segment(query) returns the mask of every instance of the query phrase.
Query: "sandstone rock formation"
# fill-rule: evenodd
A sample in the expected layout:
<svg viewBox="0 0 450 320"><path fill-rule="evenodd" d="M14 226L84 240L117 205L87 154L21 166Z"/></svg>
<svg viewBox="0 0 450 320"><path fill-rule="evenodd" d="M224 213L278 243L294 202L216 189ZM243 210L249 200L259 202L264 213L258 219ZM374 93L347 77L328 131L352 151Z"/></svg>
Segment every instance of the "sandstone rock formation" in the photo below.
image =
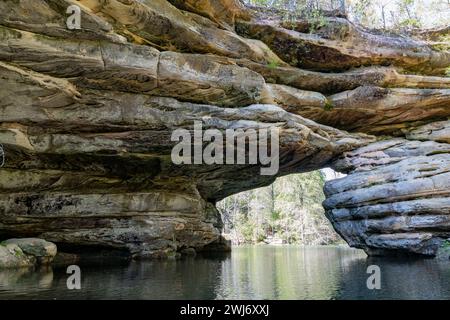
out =
<svg viewBox="0 0 450 320"><path fill-rule="evenodd" d="M164 0L4 0L0 4L0 141L5 151L5 164L0 170L0 237L42 237L68 250L105 248L124 250L136 257L164 257L221 246L221 221L214 202L237 192L271 183L276 177L259 175L261 164L221 165L175 165L171 159L172 147L171 135L175 129L193 130L194 121L201 121L204 129L253 129L278 128L280 133L280 176L331 166L350 175L326 185L326 212L337 230L350 245L365 249L369 254L400 253L434 254L440 242L447 238L449 205L448 184L449 151L450 79L442 76L450 61L450 52L435 50L420 40L372 33L352 24L342 16L328 16L324 27L316 29L300 17L294 25L285 25L278 11L247 8L237 0L168 1ZM81 8L81 30L68 30L66 7L75 4Z"/></svg>
<svg viewBox="0 0 450 320"><path fill-rule="evenodd" d="M12 268L31 267L37 265L47 265L51 263L57 252L56 244L40 239L35 239L31 238L29 239L10 239L0 243L0 269L7 268Z"/></svg>
<svg viewBox="0 0 450 320"><path fill-rule="evenodd" d="M333 223L336 229L350 245L364 249L371 255L395 255L399 253L429 255L434 255L444 239L450 237L449 228L450 200L449 196L450 184L450 144L445 143L449 138L450 121L421 126L406 135L409 140L402 138L380 141L347 153L334 164L336 169L350 173L347 177L327 183L325 191L328 198L324 203L329 218ZM436 127L437 134L432 133ZM414 140L419 138L423 141Z"/></svg>

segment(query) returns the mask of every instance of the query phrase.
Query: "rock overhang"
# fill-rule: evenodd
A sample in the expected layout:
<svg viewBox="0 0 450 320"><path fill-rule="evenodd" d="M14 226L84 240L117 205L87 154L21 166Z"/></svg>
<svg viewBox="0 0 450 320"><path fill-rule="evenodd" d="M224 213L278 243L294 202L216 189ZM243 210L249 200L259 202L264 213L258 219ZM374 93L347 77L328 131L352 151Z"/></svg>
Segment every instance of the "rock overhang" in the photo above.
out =
<svg viewBox="0 0 450 320"><path fill-rule="evenodd" d="M449 52L439 52L416 40L371 34L341 17L327 17L332 25L345 26L347 36L337 41L329 29L310 34L304 30L289 30L277 20L271 21L234 0L188 2L168 1L108 1L23 0L18 3L8 1L0 3L0 74L3 81L0 91L0 143L4 146L6 161L0 172L0 233L22 236L42 236L48 240L66 244L122 248L137 256L158 257L188 248L201 249L220 238L220 218L212 203L234 193L271 183L275 177L261 177L259 165L174 165L169 156L175 142L170 140L172 131L181 128L192 130L194 121L202 121L206 127L218 129L278 127L280 131L280 175L309 171L330 166L350 174L345 178L327 183L327 215L337 230L349 244L366 250L369 254L402 253L433 255L440 241L447 237L446 210L449 198L446 188L449 146L447 118L450 114L450 79L439 76L448 64ZM65 8L78 3L82 10L82 29L67 31ZM311 49L311 54L298 49L299 43ZM296 52L284 51L290 43ZM346 191L345 184L351 184L354 188ZM34 8L36 15L26 14Z"/></svg>

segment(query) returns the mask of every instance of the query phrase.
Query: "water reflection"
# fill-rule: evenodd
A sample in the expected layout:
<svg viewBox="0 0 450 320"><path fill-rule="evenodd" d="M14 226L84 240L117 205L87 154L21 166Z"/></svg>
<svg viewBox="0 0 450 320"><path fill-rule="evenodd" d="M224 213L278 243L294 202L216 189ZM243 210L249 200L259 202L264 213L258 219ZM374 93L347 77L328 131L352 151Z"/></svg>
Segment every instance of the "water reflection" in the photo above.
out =
<svg viewBox="0 0 450 320"><path fill-rule="evenodd" d="M380 259L370 258L365 261L353 261L349 266L348 272L343 272L342 287L340 299L450 299L450 264L448 260L440 259L410 260ZM366 270L368 266L374 264L380 266L381 270L381 290L367 290L361 283L367 280Z"/></svg>
<svg viewBox="0 0 450 320"><path fill-rule="evenodd" d="M332 247L271 247L262 246L254 247L240 248L233 253L233 258L223 262L221 281L217 294L219 299L331 299L335 298L340 286L342 268L351 261L365 259L365 255L356 250Z"/></svg>
<svg viewBox="0 0 450 320"><path fill-rule="evenodd" d="M177 261L158 261L132 262L125 265L112 267L86 265L82 267L82 291L69 291L66 286L67 275L64 268L29 269L0 271L0 299L202 299L446 299L450 298L450 262L445 259L423 260L400 260L368 259L361 251L340 247L284 247L251 246L235 248L230 256L188 259ZM366 286L367 267L372 264L379 265L382 272L382 290L368 290Z"/></svg>
<svg viewBox="0 0 450 320"><path fill-rule="evenodd" d="M7 292L16 293L20 296L22 295L26 296L28 294L27 290L16 290L17 288L21 288L25 283L28 288L28 284L33 284L30 288L31 291L47 290L52 288L53 280L53 271L51 267L41 267L36 269L32 268L23 268L16 270L4 270L0 271L0 286L1 292Z"/></svg>

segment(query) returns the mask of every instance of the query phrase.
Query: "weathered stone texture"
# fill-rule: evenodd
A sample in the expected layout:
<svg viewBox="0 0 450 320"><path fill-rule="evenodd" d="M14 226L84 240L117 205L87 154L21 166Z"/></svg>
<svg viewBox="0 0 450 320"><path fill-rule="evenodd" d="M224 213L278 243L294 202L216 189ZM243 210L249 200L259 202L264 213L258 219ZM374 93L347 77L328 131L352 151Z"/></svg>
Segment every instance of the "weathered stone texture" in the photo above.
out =
<svg viewBox="0 0 450 320"><path fill-rule="evenodd" d="M338 231L350 245L363 248L370 254L403 253L433 255L440 242L449 236L449 153L450 79L442 75L450 60L449 51L437 51L423 41L369 32L351 23L342 15L326 16L327 25L318 31L301 17L291 26L280 18L281 12L249 9L236 0L167 1L163 0L6 0L0 2L0 142L5 152L5 164L0 170L0 238L21 237L40 237L67 248L120 249L135 257L169 257L227 246L220 237L221 221L214 204L228 195L271 183L276 176L260 176L260 165L174 165L170 156L174 144L170 136L175 129L193 130L194 121L200 121L205 129L253 129L278 128L280 133L280 176L332 166L339 171L349 173L347 177L327 184L325 205L328 216ZM66 8L73 4L80 5L82 12L82 30L68 30Z"/></svg>
<svg viewBox="0 0 450 320"><path fill-rule="evenodd" d="M343 158L336 161L335 166L341 170L345 170L349 173L346 177L327 183L325 187L327 198L324 203L327 213L335 228L351 245L363 249L371 255L399 254L419 254L427 256L434 256L442 241L450 237L450 144L425 140L445 140L449 138L448 131L448 123L440 123L417 128L407 137L414 138L421 137L424 141L398 139L390 141L379 142L345 154ZM432 128L437 128L438 133L434 134Z"/></svg>

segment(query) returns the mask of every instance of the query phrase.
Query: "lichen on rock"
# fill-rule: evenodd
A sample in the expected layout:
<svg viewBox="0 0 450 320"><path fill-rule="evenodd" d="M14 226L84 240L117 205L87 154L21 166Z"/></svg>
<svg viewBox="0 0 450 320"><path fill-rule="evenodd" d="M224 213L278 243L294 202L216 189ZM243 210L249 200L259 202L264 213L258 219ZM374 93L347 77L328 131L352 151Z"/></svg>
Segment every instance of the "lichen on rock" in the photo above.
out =
<svg viewBox="0 0 450 320"><path fill-rule="evenodd" d="M13 268L32 267L38 265L47 265L51 263L56 255L57 251L56 245L50 242L40 239L24 238L22 239L10 239L0 243L0 269L9 268Z"/></svg>

